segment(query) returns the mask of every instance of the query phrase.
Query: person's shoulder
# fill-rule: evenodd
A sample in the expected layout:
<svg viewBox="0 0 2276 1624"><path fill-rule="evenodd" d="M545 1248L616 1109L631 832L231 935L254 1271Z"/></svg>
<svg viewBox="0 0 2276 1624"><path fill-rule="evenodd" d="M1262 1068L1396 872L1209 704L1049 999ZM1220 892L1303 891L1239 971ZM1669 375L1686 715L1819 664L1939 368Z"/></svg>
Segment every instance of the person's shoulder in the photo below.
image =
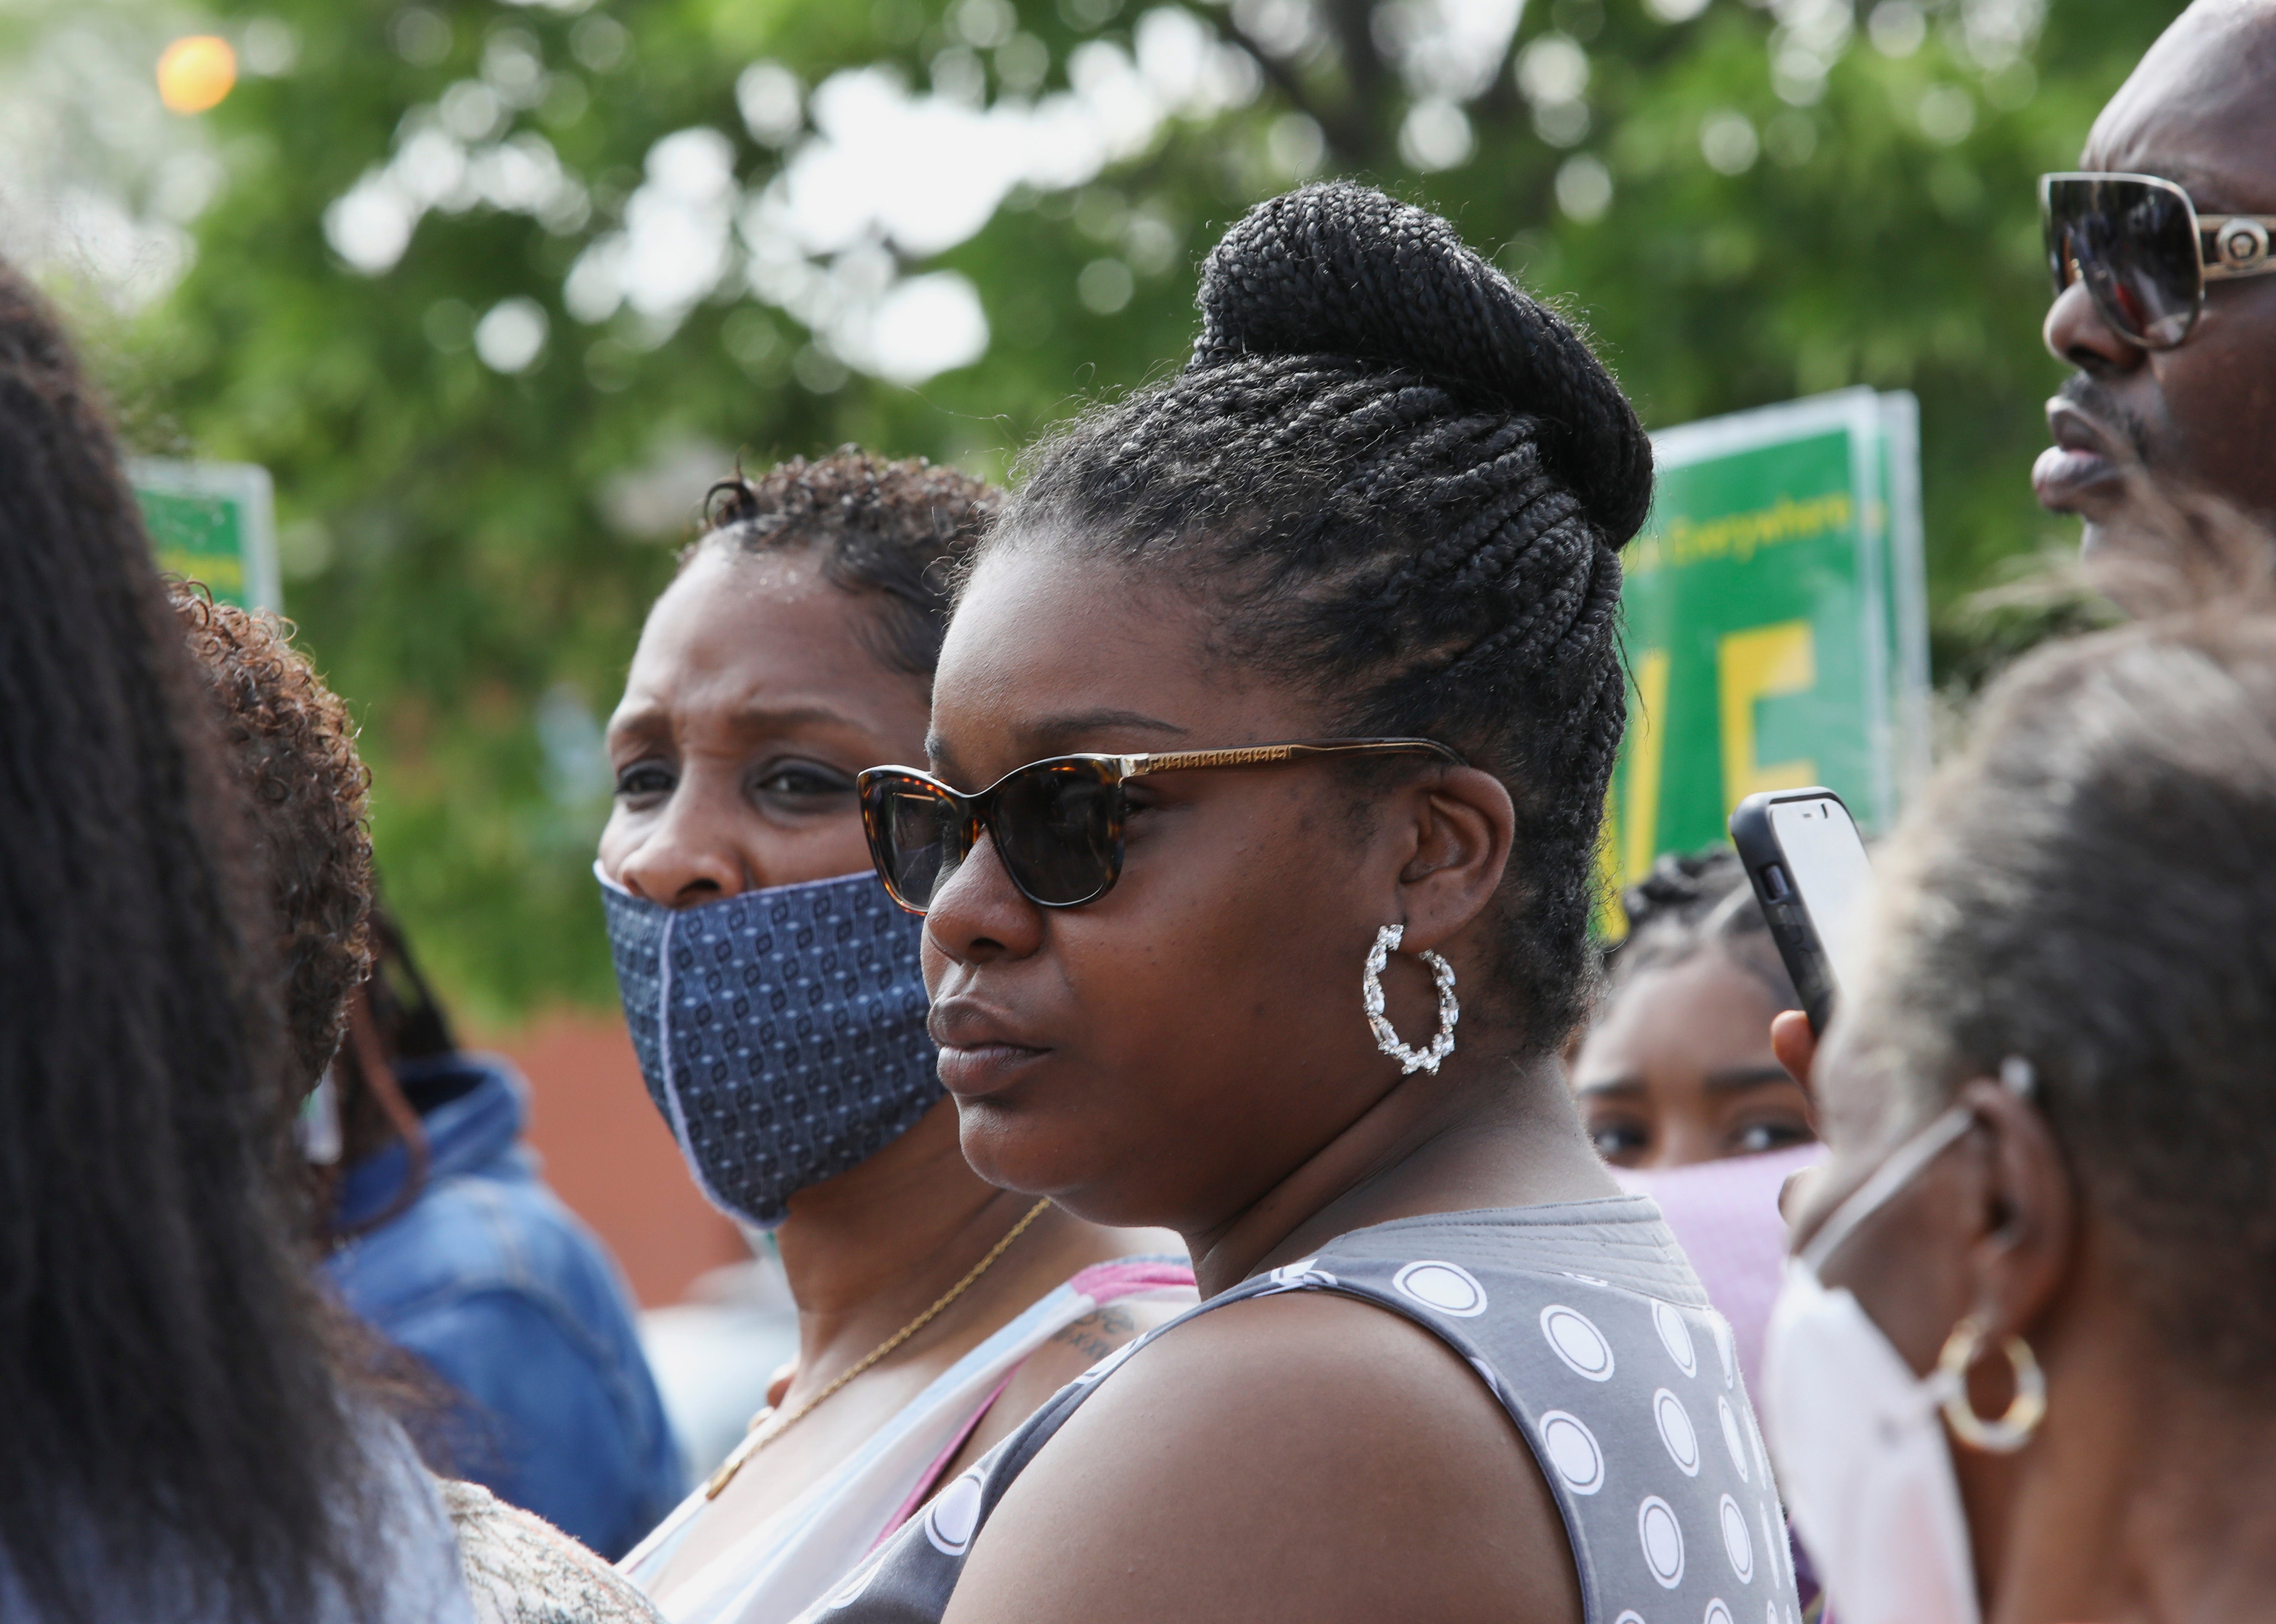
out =
<svg viewBox="0 0 2276 1624"><path fill-rule="evenodd" d="M1085 1618L1567 1620L1580 1616L1578 1584L1562 1520L1529 1448L1482 1378L1440 1338L1402 1317L1350 1297L1310 1290L1243 1299L1174 1326L1115 1368L1012 1484L975 1542L949 1619Z"/></svg>
<svg viewBox="0 0 2276 1624"><path fill-rule="evenodd" d="M1192 1309L1198 1299L1191 1286L1161 1286L1099 1304L1062 1325L1020 1362L944 1476L952 1477L1009 1435L1056 1393L1134 1340Z"/></svg>
<svg viewBox="0 0 2276 1624"><path fill-rule="evenodd" d="M530 1276L529 1226L512 1202L501 1202L486 1180L456 1176L429 1184L400 1215L345 1243L327 1260L326 1269L358 1311L370 1316L413 1311L443 1298L474 1291L519 1288Z"/></svg>
<svg viewBox="0 0 2276 1624"><path fill-rule="evenodd" d="M1331 1291L1301 1290L1268 1293L1233 1301L1176 1325L1122 1364L1090 1400L1104 1416L1120 1408L1172 1407L1181 1414L1204 1418L1219 1407L1238 1406L1254 1414L1258 1405L1315 1415L1318 1404L1363 1393L1374 1403L1457 1405L1500 1416L1499 1402L1453 1349L1424 1326L1358 1298Z"/></svg>
<svg viewBox="0 0 2276 1624"><path fill-rule="evenodd" d="M1040 1388L1032 1394L1036 1403L1139 1337L1155 1330L1195 1308L1199 1296L1189 1286L1161 1287L1100 1303L1058 1329L1023 1364L1006 1396L1023 1386Z"/></svg>
<svg viewBox="0 0 2276 1624"><path fill-rule="evenodd" d="M637 1587L584 1545L534 1514L509 1506L479 1485L444 1479L438 1486L458 1539L463 1575L478 1624L662 1624L661 1616Z"/></svg>
<svg viewBox="0 0 2276 1624"><path fill-rule="evenodd" d="M492 1178L477 1172L438 1179L398 1218L351 1243L330 1260L330 1270L354 1305L366 1313L413 1311L443 1299L498 1292L558 1300L580 1320L608 1309L624 1311L622 1286L603 1244L539 1180Z"/></svg>

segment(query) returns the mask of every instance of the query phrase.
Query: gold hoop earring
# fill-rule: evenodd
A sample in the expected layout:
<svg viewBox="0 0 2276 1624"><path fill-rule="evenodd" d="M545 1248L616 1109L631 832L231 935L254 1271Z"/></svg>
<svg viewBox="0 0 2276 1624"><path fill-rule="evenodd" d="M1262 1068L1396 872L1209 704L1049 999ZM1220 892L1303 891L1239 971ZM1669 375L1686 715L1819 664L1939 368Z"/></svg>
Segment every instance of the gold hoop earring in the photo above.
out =
<svg viewBox="0 0 2276 1624"><path fill-rule="evenodd" d="M1944 1390L1941 1410L1954 1434L1971 1447L1992 1453L2008 1453L2023 1448L2045 1416L2046 1386L2045 1376L2028 1341L2012 1333L2000 1339L2000 1348L2013 1371L2016 1393L2002 1415L1987 1421L1975 1413L1967 1389L1967 1373L1974 1363L1987 1333L1972 1314L1955 1324L1938 1359L1938 1384Z"/></svg>

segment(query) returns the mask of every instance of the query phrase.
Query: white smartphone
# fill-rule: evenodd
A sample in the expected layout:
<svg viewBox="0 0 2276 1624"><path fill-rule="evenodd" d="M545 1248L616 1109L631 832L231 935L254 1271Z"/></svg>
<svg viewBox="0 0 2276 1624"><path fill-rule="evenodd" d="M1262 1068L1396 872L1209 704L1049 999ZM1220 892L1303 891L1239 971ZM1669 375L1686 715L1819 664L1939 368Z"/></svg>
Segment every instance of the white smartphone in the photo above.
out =
<svg viewBox="0 0 2276 1624"><path fill-rule="evenodd" d="M1839 794L1822 786L1750 795L1731 814L1729 831L1814 1031L1822 1033L1846 972L1855 962L1871 875L1869 859L1853 818Z"/></svg>

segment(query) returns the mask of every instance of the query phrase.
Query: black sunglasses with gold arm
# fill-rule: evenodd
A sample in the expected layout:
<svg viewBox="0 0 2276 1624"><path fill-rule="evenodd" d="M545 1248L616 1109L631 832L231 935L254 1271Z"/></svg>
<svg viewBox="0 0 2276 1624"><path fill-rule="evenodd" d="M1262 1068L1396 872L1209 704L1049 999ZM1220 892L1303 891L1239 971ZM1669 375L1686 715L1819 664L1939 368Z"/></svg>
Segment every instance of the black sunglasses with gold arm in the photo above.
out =
<svg viewBox="0 0 2276 1624"><path fill-rule="evenodd" d="M1116 884L1122 866L1127 780L1153 773L1272 764L1338 755L1424 754L1453 765L1468 764L1458 751L1430 740L1393 738L1285 741L1215 749L1127 755L1081 754L1045 759L1020 767L981 791L967 795L920 770L887 765L865 770L856 778L865 831L874 862L892 899L911 912L922 914L984 832L991 836L1007 875L1023 895L1043 907L1071 907L1096 900Z"/></svg>
<svg viewBox="0 0 2276 1624"><path fill-rule="evenodd" d="M2139 348L2169 350L2182 344L2203 310L2207 282L2276 273L2276 216L2199 213L2185 188L2161 177L2120 172L2074 172L2043 175L2040 181L2042 220L2049 268L2058 298L2075 280L2083 282L2098 312L2114 332Z"/></svg>

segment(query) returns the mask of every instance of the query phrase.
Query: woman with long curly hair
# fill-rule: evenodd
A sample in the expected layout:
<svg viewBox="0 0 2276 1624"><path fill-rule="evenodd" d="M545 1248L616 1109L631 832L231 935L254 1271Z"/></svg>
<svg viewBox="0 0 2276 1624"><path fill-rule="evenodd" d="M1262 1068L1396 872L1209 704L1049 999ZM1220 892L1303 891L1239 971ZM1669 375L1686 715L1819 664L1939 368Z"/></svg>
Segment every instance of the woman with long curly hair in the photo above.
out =
<svg viewBox="0 0 2276 1624"><path fill-rule="evenodd" d="M638 1342L628 1293L602 1244L556 1198L520 1143L527 1088L503 1059L459 1051L396 927L375 907L366 772L347 704L327 687L283 619L214 601L193 582L171 590L182 626L216 702L225 751L249 816L284 960L285 1015L296 1059L291 1090L310 1097L302 1122L319 1192L316 1241L341 1302L386 1342L373 1356L416 1388L401 1407L431 1468L479 1483L613 1559L667 1512L683 1487L676 1446ZM462 1483L445 1490L454 1514L474 1491Z"/></svg>

